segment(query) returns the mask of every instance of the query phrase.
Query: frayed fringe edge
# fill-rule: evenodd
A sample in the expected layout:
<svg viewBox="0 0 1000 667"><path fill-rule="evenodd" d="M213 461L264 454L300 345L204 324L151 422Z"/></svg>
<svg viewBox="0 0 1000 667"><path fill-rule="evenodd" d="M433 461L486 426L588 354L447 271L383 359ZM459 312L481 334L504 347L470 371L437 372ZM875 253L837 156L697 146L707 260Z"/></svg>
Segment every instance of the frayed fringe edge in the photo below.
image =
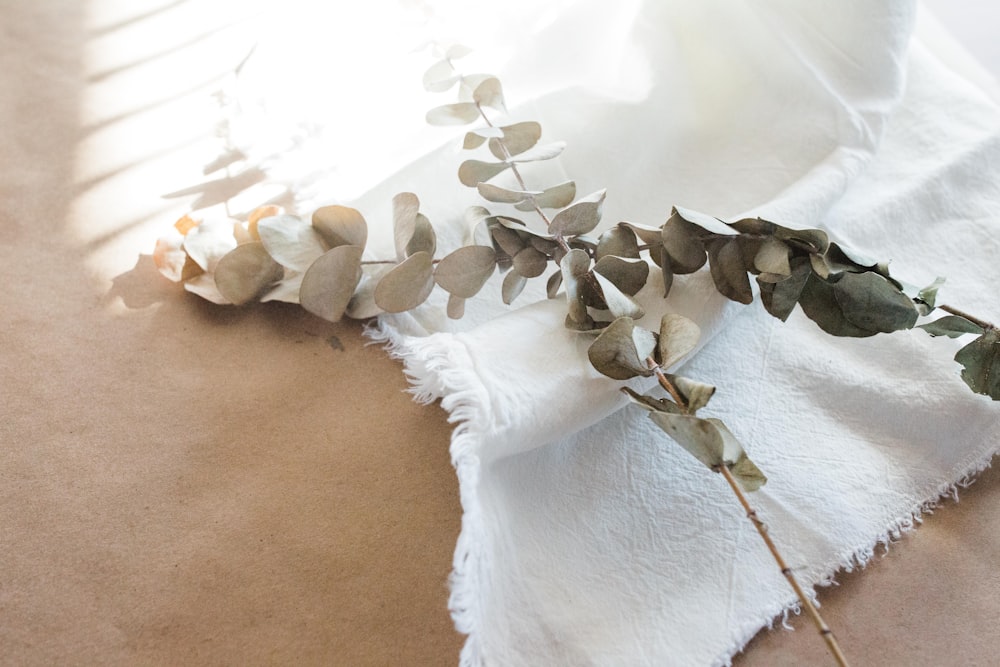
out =
<svg viewBox="0 0 1000 667"><path fill-rule="evenodd" d="M483 436L472 425L490 423L490 405L485 388L471 370L472 362L465 347L447 334L436 334L427 338L405 336L383 320L365 329L365 335L375 343L383 344L392 357L401 360L415 400L427 404L441 397L443 407L449 414L449 422L457 424L451 436L450 455L459 481L460 499L463 511L461 528L453 558L452 572L449 578L449 611L457 631L467 636L460 656L459 667L479 667L483 661L480 628L482 587L487 582L484 573L487 536L479 495L480 460L477 447ZM444 345L441 337L451 338L453 345Z"/></svg>
<svg viewBox="0 0 1000 667"><path fill-rule="evenodd" d="M923 515L930 514L946 500L959 501L959 490L968 488L975 482L979 474L991 466L991 460L1000 450L992 449L983 454L978 454L968 460L961 466L957 481L943 483L926 495L929 499L917 504L908 514L894 520L882 533L867 544L847 553L846 557L841 556L836 564L827 568L807 590L813 602L819 607L814 586L839 585L835 578L840 572L851 572L858 568L864 569L876 556L876 550L881 546L886 554L890 546L923 522ZM731 667L733 658L743 651L752 638L764 628L772 629L778 624L787 629L791 629L788 620L791 614L799 615L801 611L800 603L796 601L781 608L764 612L755 623L744 624L737 637L723 655L711 663L713 667Z"/></svg>

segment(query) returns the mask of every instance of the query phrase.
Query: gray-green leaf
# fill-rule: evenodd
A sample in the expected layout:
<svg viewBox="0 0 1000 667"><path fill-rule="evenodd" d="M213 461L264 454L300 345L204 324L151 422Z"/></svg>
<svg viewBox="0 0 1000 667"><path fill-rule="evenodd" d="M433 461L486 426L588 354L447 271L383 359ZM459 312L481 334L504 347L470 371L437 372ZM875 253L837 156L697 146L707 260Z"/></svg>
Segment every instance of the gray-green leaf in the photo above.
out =
<svg viewBox="0 0 1000 667"><path fill-rule="evenodd" d="M627 226L620 224L603 232L599 238L594 257L599 260L605 256L615 256L634 259L640 256L635 232Z"/></svg>
<svg viewBox="0 0 1000 667"><path fill-rule="evenodd" d="M600 223L602 206L606 195L606 190L601 190L581 199L576 203L561 211L554 217L549 228L550 233L559 236L568 236L584 234L594 229Z"/></svg>
<svg viewBox="0 0 1000 667"><path fill-rule="evenodd" d="M982 334L984 331L982 327L974 323L963 317L952 315L948 315L931 322L916 327L924 330L930 335L934 337L943 335L952 338L957 338L968 333Z"/></svg>
<svg viewBox="0 0 1000 667"><path fill-rule="evenodd" d="M955 361L963 366L961 377L974 392L990 396L994 400L1000 400L1000 330L994 329L988 329L979 337L961 349L955 356Z"/></svg>
<svg viewBox="0 0 1000 667"><path fill-rule="evenodd" d="M635 326L634 319L627 317L619 317L606 327L588 349L588 356L595 369L603 375L619 380L626 380L636 376L650 376L653 372L648 366L645 360L653 354L656 346L656 337L651 331Z"/></svg>
<svg viewBox="0 0 1000 667"><path fill-rule="evenodd" d="M562 208L569 205L576 196L576 184L572 181L568 181L546 189L541 192L541 194L536 195L530 200L514 205L519 210L526 211L531 210L536 206L539 208Z"/></svg>
<svg viewBox="0 0 1000 667"><path fill-rule="evenodd" d="M745 304L751 303L753 299L749 278L747 274L739 243L736 239L719 239L709 243L708 248L711 275L718 291L729 299Z"/></svg>
<svg viewBox="0 0 1000 667"><path fill-rule="evenodd" d="M495 270L496 262L496 254L492 247L477 245L461 247L443 258L438 264L434 272L434 277L437 284L454 296L462 298L470 298L476 295Z"/></svg>
<svg viewBox="0 0 1000 667"><path fill-rule="evenodd" d="M633 296L645 286L649 273L649 265L641 259L626 259L613 255L606 255L597 260L594 266L594 271L608 279L626 295Z"/></svg>
<svg viewBox="0 0 1000 667"><path fill-rule="evenodd" d="M541 192L512 190L486 183L481 182L476 186L481 196L489 201L499 203L517 204L531 199L533 196L541 194Z"/></svg>
<svg viewBox="0 0 1000 667"><path fill-rule="evenodd" d="M835 336L856 337L865 337L876 335L876 331L863 328L848 320L844 314L841 306L834 294L833 286L821 278L810 272L799 297L799 303L804 313L820 327L825 332Z"/></svg>
<svg viewBox="0 0 1000 667"><path fill-rule="evenodd" d="M475 103L469 102L460 102L440 106L430 109L426 114L426 122L431 125L441 126L458 125L468 124L476 121L480 116L480 112Z"/></svg>
<svg viewBox="0 0 1000 667"><path fill-rule="evenodd" d="M308 311L331 322L336 322L343 316L361 277L361 259L363 250L360 246L337 246L326 252L312 264L304 274L299 296L301 305Z"/></svg>
<svg viewBox="0 0 1000 667"><path fill-rule="evenodd" d="M561 141L539 146L535 146L525 151L511 157L506 161L514 163L521 163L550 160L556 157L562 153L566 146L566 142Z"/></svg>
<svg viewBox="0 0 1000 667"><path fill-rule="evenodd" d="M701 336L700 327L693 321L676 313L667 313L661 319L658 346L659 364L666 369L671 367L695 348Z"/></svg>
<svg viewBox="0 0 1000 667"><path fill-rule="evenodd" d="M707 260L705 245L701 238L704 233L702 228L684 218L675 210L671 216L663 226L661 232L663 247L669 257L673 273L678 275L692 273L702 267Z"/></svg>
<svg viewBox="0 0 1000 667"><path fill-rule="evenodd" d="M918 318L918 312L910 298L901 292L885 278L873 272L856 273L844 272L833 285L833 293L846 319L861 328L872 331L888 333L899 330L912 328Z"/></svg>
<svg viewBox="0 0 1000 667"><path fill-rule="evenodd" d="M433 290L434 282L432 256L425 252L417 252L395 267L381 279L375 289L374 296L376 304L386 312L391 313L403 312L414 308L423 303Z"/></svg>
<svg viewBox="0 0 1000 667"><path fill-rule="evenodd" d="M270 286L283 278L284 268L272 258L261 242L250 242L239 245L219 260L214 276L216 286L223 297L236 305L242 305L261 295Z"/></svg>
<svg viewBox="0 0 1000 667"><path fill-rule="evenodd" d="M497 159L504 160L522 153L536 145L541 135L541 127L539 123L532 121L526 121L498 128L502 131L502 139L492 139L489 144L490 150Z"/></svg>
<svg viewBox="0 0 1000 667"><path fill-rule="evenodd" d="M337 247L343 245L352 245L365 247L367 239L367 225L365 219L359 211L353 208L337 205L331 205L319 208L312 214L312 226L322 238L329 248Z"/></svg>
<svg viewBox="0 0 1000 667"><path fill-rule="evenodd" d="M510 306L523 290L527 282L526 278L515 271L511 271L505 276L501 286L501 294L503 302Z"/></svg>
<svg viewBox="0 0 1000 667"><path fill-rule="evenodd" d="M493 163L485 162L477 160L467 160L462 162L459 168L458 174L460 182L468 187L476 187L479 183L488 181L510 167L510 164L505 162Z"/></svg>
<svg viewBox="0 0 1000 667"><path fill-rule="evenodd" d="M403 192L395 195L392 200L393 210L393 224L394 244L398 261L403 261L407 256L407 246L414 235L419 208L419 200L414 193Z"/></svg>

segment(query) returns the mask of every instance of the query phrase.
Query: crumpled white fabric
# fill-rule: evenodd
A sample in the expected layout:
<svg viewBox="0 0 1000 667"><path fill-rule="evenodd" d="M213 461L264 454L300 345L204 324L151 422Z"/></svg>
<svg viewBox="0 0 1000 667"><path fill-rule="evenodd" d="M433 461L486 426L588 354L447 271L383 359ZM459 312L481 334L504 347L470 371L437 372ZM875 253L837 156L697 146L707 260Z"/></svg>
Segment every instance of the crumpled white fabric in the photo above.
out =
<svg viewBox="0 0 1000 667"><path fill-rule="evenodd" d="M548 140L566 140L569 146L558 162L528 176L541 187L574 177L582 194L606 186L605 225L622 220L659 225L675 203L727 219L757 214L791 226L822 227L843 244L891 262L897 277L922 285L947 275L940 300L995 320L1000 314L989 288L1000 281L1000 114L984 92L942 64L914 32L918 6L896 0L844 0L835 6L803 0L626 0L618 3L578 0L553 3L416 3L423 19L404 25L403 34L475 25L472 37L505 83L512 119L538 119ZM465 510L452 583L452 615L467 639L462 665L723 665L761 628L796 600L723 481L669 441L637 408L625 407L616 382L595 374L585 357L589 339L563 329L563 301L546 301L536 284L510 309L501 306L495 282L458 323L445 320L438 302L413 314L381 317L378 335L392 344L421 399L439 398L457 424L451 445ZM933 339L918 331L859 340L829 338L798 311L783 325L756 305L737 307L716 295L705 272L680 279L665 304L652 285L643 295L652 328L665 308L685 313L702 324L706 344L680 371L720 388L707 411L727 422L771 481L752 498L801 581L827 583L835 572L867 561L877 544L912 526L922 508L987 463L1000 436L999 406L966 389L951 358L964 341ZM389 197L400 190L415 191L447 247L466 236L461 210L478 199L450 177L464 155L442 135L422 131L406 147L406 164L355 202L374 225L387 225ZM372 242L372 252L390 247L385 234Z"/></svg>

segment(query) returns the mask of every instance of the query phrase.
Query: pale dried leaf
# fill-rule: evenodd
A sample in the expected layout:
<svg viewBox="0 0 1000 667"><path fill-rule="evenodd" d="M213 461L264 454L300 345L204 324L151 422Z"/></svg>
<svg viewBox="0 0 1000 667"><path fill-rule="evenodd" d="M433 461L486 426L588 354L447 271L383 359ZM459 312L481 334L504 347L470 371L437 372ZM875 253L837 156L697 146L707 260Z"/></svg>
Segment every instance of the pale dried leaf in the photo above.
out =
<svg viewBox="0 0 1000 667"><path fill-rule="evenodd" d="M648 414L652 421L671 437L684 449L709 468L713 469L724 464L723 450L724 446L723 436L712 421L689 415L652 411Z"/></svg>
<svg viewBox="0 0 1000 667"><path fill-rule="evenodd" d="M404 192L395 195L392 200L393 212L394 245L396 252L397 258L400 262L407 257L406 248L415 231L416 221L419 210L419 200L414 193Z"/></svg>
<svg viewBox="0 0 1000 667"><path fill-rule="evenodd" d="M171 230L168 234L158 239L153 252L153 260L160 273L173 282L179 282L184 279L184 268L188 261L188 256L183 248L184 236L175 230Z"/></svg>
<svg viewBox="0 0 1000 667"><path fill-rule="evenodd" d="M481 196L485 199L492 202L501 203L516 204L528 200L535 195L542 194L539 192L510 190L486 183L478 183L477 188Z"/></svg>
<svg viewBox="0 0 1000 667"><path fill-rule="evenodd" d="M429 67L425 72L422 78L424 89L430 92L445 92L451 88L458 82L459 76L448 59L442 59Z"/></svg>
<svg viewBox="0 0 1000 667"><path fill-rule="evenodd" d="M501 288L502 301L506 304L510 306L523 290L528 280L517 272L511 271L504 278Z"/></svg>
<svg viewBox="0 0 1000 667"><path fill-rule="evenodd" d="M473 93L473 101L481 106L484 106L500 110L504 110L504 101L501 82L495 77L491 77L484 80L477 85Z"/></svg>
<svg viewBox="0 0 1000 667"><path fill-rule="evenodd" d="M294 271L305 272L311 264L327 250L321 236L310 223L296 216L288 215L281 215L261 219L258 223L258 232L265 249L278 263Z"/></svg>
<svg viewBox="0 0 1000 667"><path fill-rule="evenodd" d="M395 264L377 264L363 265L361 278L349 303L345 312L346 316L352 319L366 319L380 315L384 312L377 304L374 297L375 289L381 278L393 269Z"/></svg>
<svg viewBox="0 0 1000 667"><path fill-rule="evenodd" d="M576 203L561 211L553 218L549 230L554 236L572 236L584 234L594 229L600 223L602 207L606 194L604 189L583 198Z"/></svg>
<svg viewBox="0 0 1000 667"><path fill-rule="evenodd" d="M716 391L716 387L712 385L692 380L682 376L667 374L668 379L674 386L680 394L686 403L688 412L692 414L705 407Z"/></svg>
<svg viewBox="0 0 1000 667"><path fill-rule="evenodd" d="M673 313L668 313L661 318L658 348L660 363L664 368L669 368L689 353L696 347L701 335L700 327L693 321L686 317Z"/></svg>
<svg viewBox="0 0 1000 667"><path fill-rule="evenodd" d="M229 305L230 303L219 291L215 282L214 275L210 273L201 273L183 283L185 290L193 293L213 303L220 305Z"/></svg>
<svg viewBox="0 0 1000 667"><path fill-rule="evenodd" d="M462 298L470 298L477 294L495 270L496 262L496 254L492 247L477 245L461 247L443 258L438 264L434 272L434 278L437 284L452 295Z"/></svg>
<svg viewBox="0 0 1000 667"><path fill-rule="evenodd" d="M550 276L547 280L546 287L546 291L548 299L553 299L557 297L560 288L562 284L563 278L561 270L557 270L550 275Z"/></svg>
<svg viewBox="0 0 1000 667"><path fill-rule="evenodd" d="M571 204L576 196L576 186L574 181L568 181L543 190L540 194L533 197L531 201L524 202L515 206L519 210L525 211L532 210L534 206L541 208L562 208Z"/></svg>
<svg viewBox="0 0 1000 667"><path fill-rule="evenodd" d="M434 284L432 256L425 252L416 252L386 274L379 282L375 289L374 297L376 304L386 312L395 313L411 310L425 301L433 289Z"/></svg>
<svg viewBox="0 0 1000 667"><path fill-rule="evenodd" d="M283 211L281 207L276 205L265 205L255 208L250 214L247 223L247 228L253 240L260 240L257 228L259 221L265 218L281 215Z"/></svg>
<svg viewBox="0 0 1000 667"><path fill-rule="evenodd" d="M649 273L649 265L641 259L627 259L612 255L602 256L595 264L594 271L608 279L625 294L629 296L634 296L645 286Z"/></svg>
<svg viewBox="0 0 1000 667"><path fill-rule="evenodd" d="M645 313L639 304L619 289L616 285L599 273L593 272L592 275L600 290L600 295L605 304L607 309L615 318L626 317L640 319Z"/></svg>
<svg viewBox="0 0 1000 667"><path fill-rule="evenodd" d="M273 259L262 243L257 241L239 245L220 260L214 273L216 285L221 295L235 305L242 305L263 294L265 290L283 277L285 269Z"/></svg>
<svg viewBox="0 0 1000 667"><path fill-rule="evenodd" d="M263 302L276 301L296 304L300 303L299 295L302 281L304 277L304 273L286 271L284 278L272 287L261 296L260 301Z"/></svg>
<svg viewBox="0 0 1000 667"><path fill-rule="evenodd" d="M418 212L413 223L413 232L410 239L405 248L405 254L407 257L419 252L425 252L433 256L436 250L436 235L433 227L427 217Z"/></svg>
<svg viewBox="0 0 1000 667"><path fill-rule="evenodd" d="M685 220L699 226L703 229L712 233L722 235L735 235L739 232L717 218L699 212L684 208L675 206L673 210Z"/></svg>
<svg viewBox="0 0 1000 667"><path fill-rule="evenodd" d="M447 316L452 319L461 319L464 315L466 300L453 294L450 294L448 300L446 310Z"/></svg>
<svg viewBox="0 0 1000 667"><path fill-rule="evenodd" d="M363 250L360 246L338 246L326 252L310 266L304 274L299 294L300 302L304 309L326 320L333 322L339 321L343 315L361 277L361 261Z"/></svg>
<svg viewBox="0 0 1000 667"><path fill-rule="evenodd" d="M775 274L788 277L791 273L790 258L790 249L785 243L775 238L771 237L764 241L754 259L754 266L760 273Z"/></svg>
<svg viewBox="0 0 1000 667"><path fill-rule="evenodd" d="M566 288L566 295L568 307L568 317L578 325L585 325L593 322L588 312L583 297L583 286L582 281L589 272L591 263L590 257L586 251L581 249L573 249L564 256L560 262L562 281Z"/></svg>
<svg viewBox="0 0 1000 667"><path fill-rule="evenodd" d="M548 265L548 256L529 245L513 256L513 268L517 273L526 278L531 278L539 276L544 272Z"/></svg>
<svg viewBox="0 0 1000 667"><path fill-rule="evenodd" d="M476 160L468 160L461 163L458 173L460 182L468 187L476 187L479 183L488 181L509 168L511 165L505 162L493 163Z"/></svg>
<svg viewBox="0 0 1000 667"><path fill-rule="evenodd" d="M426 122L431 125L439 126L462 125L468 124L474 122L481 117L479 110L475 104L471 102L459 102L436 107L428 111L426 115Z"/></svg>
<svg viewBox="0 0 1000 667"><path fill-rule="evenodd" d="M219 260L238 245L232 233L232 225L230 221L218 221L204 222L188 231L184 237L183 248L195 263L203 270L210 273L214 271Z"/></svg>
<svg viewBox="0 0 1000 667"><path fill-rule="evenodd" d="M523 163L553 159L562 153L566 146L566 142L560 141L540 146L536 146L517 155L513 156L506 161L516 163Z"/></svg>
<svg viewBox="0 0 1000 667"><path fill-rule="evenodd" d="M505 160L512 156L520 154L536 145L541 135L541 127L539 123L532 121L528 121L500 127L502 141L495 139L490 141L489 147L494 156L501 160Z"/></svg>
<svg viewBox="0 0 1000 667"><path fill-rule="evenodd" d="M367 224L362 214L356 209L349 207L337 205L331 205L319 208L312 214L312 226L321 237L329 248L345 245L353 245L365 248L368 232Z"/></svg>
<svg viewBox="0 0 1000 667"><path fill-rule="evenodd" d="M646 357L651 356L656 346L656 338L653 333L640 327L636 327L632 318L626 317L619 317L603 330L588 350L588 358L595 369L605 376L619 380L625 380L638 376L651 376L652 371L645 362Z"/></svg>

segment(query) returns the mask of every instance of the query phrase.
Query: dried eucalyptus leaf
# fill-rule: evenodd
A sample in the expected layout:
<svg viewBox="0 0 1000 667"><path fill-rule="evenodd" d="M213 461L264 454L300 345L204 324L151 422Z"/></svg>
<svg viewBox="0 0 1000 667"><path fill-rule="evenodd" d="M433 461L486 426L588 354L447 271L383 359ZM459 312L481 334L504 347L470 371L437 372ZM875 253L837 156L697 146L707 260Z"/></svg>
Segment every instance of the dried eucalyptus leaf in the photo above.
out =
<svg viewBox="0 0 1000 667"><path fill-rule="evenodd" d="M530 245L547 256L552 257L559 249L558 244L552 239L531 234L528 239Z"/></svg>
<svg viewBox="0 0 1000 667"><path fill-rule="evenodd" d="M951 338L957 338L968 333L982 334L984 331L982 327L974 323L963 317L952 315L948 315L931 322L916 327L924 330L930 335L934 337L941 336L947 336Z"/></svg>
<svg viewBox="0 0 1000 667"><path fill-rule="evenodd" d="M326 252L313 263L304 274L299 295L300 302L304 309L328 321L336 322L342 317L361 277L361 260L363 249L358 246L338 246Z"/></svg>
<svg viewBox="0 0 1000 667"><path fill-rule="evenodd" d="M682 409L673 402L668 399L660 399L644 394L640 394L628 387L624 386L620 388L636 405L650 411L657 412L666 412L674 414L682 414Z"/></svg>
<svg viewBox="0 0 1000 667"><path fill-rule="evenodd" d="M701 335L700 327L693 321L679 314L667 313L661 319L658 346L658 358L662 367L669 368L689 353L696 347Z"/></svg>
<svg viewBox="0 0 1000 667"><path fill-rule="evenodd" d="M477 245L461 247L443 258L438 264L434 272L434 278L437 284L452 295L463 299L475 296L494 272L496 264L496 254L492 247Z"/></svg>
<svg viewBox="0 0 1000 667"><path fill-rule="evenodd" d="M201 273L188 280L184 281L183 285L185 290L195 294L206 300L219 305L226 305L231 303L219 291L217 287L212 273Z"/></svg>
<svg viewBox="0 0 1000 667"><path fill-rule="evenodd" d="M660 412L650 412L649 416L651 420L688 452L705 465L711 469L724 464L724 444L723 437L714 423L708 420L689 415Z"/></svg>
<svg viewBox="0 0 1000 667"><path fill-rule="evenodd" d="M494 240L501 250L513 258L515 256L526 247L526 243L517 232L502 225L497 225L491 228L491 234Z"/></svg>
<svg viewBox="0 0 1000 667"><path fill-rule="evenodd" d="M655 227L624 221L618 225L630 229L643 244L652 245L659 245L662 241L662 236L663 232L661 227Z"/></svg>
<svg viewBox="0 0 1000 667"><path fill-rule="evenodd" d="M459 76L448 59L443 59L430 66L423 74L422 80L425 90L438 93L447 91L457 83Z"/></svg>
<svg viewBox="0 0 1000 667"><path fill-rule="evenodd" d="M204 271L213 272L219 260L238 245L232 231L232 226L229 221L213 221L211 222L204 222L190 229L184 236L182 247L189 257Z"/></svg>
<svg viewBox="0 0 1000 667"><path fill-rule="evenodd" d="M933 283L919 290L917 294L913 299L921 315L926 316L935 308L937 295L939 289L947 280L943 277L937 277Z"/></svg>
<svg viewBox="0 0 1000 667"><path fill-rule="evenodd" d="M302 281L304 277L304 273L292 272L285 272L283 279L272 285L260 298L261 302L277 301L296 304L300 303L299 295Z"/></svg>
<svg viewBox="0 0 1000 667"><path fill-rule="evenodd" d="M510 167L510 164L505 162L495 163L490 163L477 160L468 160L461 163L458 173L460 182L468 187L475 187L480 183L488 181Z"/></svg>
<svg viewBox="0 0 1000 667"><path fill-rule="evenodd" d="M451 319L460 319L464 316L466 299L450 293L446 309L447 316Z"/></svg>
<svg viewBox="0 0 1000 667"><path fill-rule="evenodd" d="M772 237L765 240L754 256L754 267L761 273L789 276L792 272L789 259L790 249L784 242Z"/></svg>
<svg viewBox="0 0 1000 667"><path fill-rule="evenodd" d="M526 278L531 278L539 276L544 272L548 265L548 258L545 254L530 246L528 246L513 256L513 268L517 273Z"/></svg>
<svg viewBox="0 0 1000 667"><path fill-rule="evenodd" d="M958 351L954 360L964 367L960 376L974 392L989 396L994 400L1000 400L1000 330L994 329L988 329L979 337Z"/></svg>
<svg viewBox="0 0 1000 667"><path fill-rule="evenodd" d="M596 370L607 377L618 380L625 380L638 376L649 377L653 373L644 360L653 354L656 344L656 336L651 332L635 325L634 320L628 317L619 317L603 330L588 350L588 358Z"/></svg>
<svg viewBox="0 0 1000 667"><path fill-rule="evenodd" d="M599 237L595 255L598 260L606 256L615 256L634 259L640 256L635 232L628 227L620 224L607 230Z"/></svg>
<svg viewBox="0 0 1000 667"><path fill-rule="evenodd" d="M462 147L466 150L471 150L479 147L485 142L487 138L473 131L471 131L466 133L464 138Z"/></svg>
<svg viewBox="0 0 1000 667"><path fill-rule="evenodd" d="M265 249L277 262L295 271L303 272L327 250L321 235L310 223L295 216L281 215L260 219L257 226L258 233Z"/></svg>
<svg viewBox="0 0 1000 667"><path fill-rule="evenodd" d="M238 246L220 259L214 273L216 286L223 297L236 305L242 305L261 295L268 287L282 279L285 270L271 256L261 242L249 242Z"/></svg>
<svg viewBox="0 0 1000 667"><path fill-rule="evenodd" d="M807 255L812 268L813 273L822 278L827 280L831 276L832 270L830 265L826 260L825 256L813 253Z"/></svg>
<svg viewBox="0 0 1000 667"><path fill-rule="evenodd" d="M481 106L489 107L500 110L504 110L504 101L501 82L495 77L488 77L477 85L473 93L473 102Z"/></svg>
<svg viewBox="0 0 1000 667"><path fill-rule="evenodd" d="M864 273L844 273L833 285L833 293L846 319L860 328L872 331L888 333L899 330L913 328L919 314L912 301L885 278L873 272Z"/></svg>
<svg viewBox="0 0 1000 667"><path fill-rule="evenodd" d="M750 283L745 267L739 244L735 239L727 240L720 239L708 243L708 254L710 265L710 272L717 289L721 294L734 301L745 304L752 303L753 297Z"/></svg>
<svg viewBox="0 0 1000 667"><path fill-rule="evenodd" d="M602 207L606 194L606 190L600 190L580 200L574 204L556 214L552 220L549 230L554 236L573 236L585 234L594 229L600 223Z"/></svg>
<svg viewBox="0 0 1000 667"><path fill-rule="evenodd" d="M830 242L826 254L829 262L838 270L850 270L855 272L874 269L878 265L878 261L854 250L833 242Z"/></svg>
<svg viewBox="0 0 1000 667"><path fill-rule="evenodd" d="M406 250L409 243L415 232L417 216L419 212L419 198L412 192L403 192L395 195L392 200L393 212L393 226L394 244L397 260L402 261L408 256Z"/></svg>
<svg viewBox="0 0 1000 667"><path fill-rule="evenodd" d="M730 226L717 218L685 208L674 206L674 212L685 220L696 225L709 232L720 235L736 235L738 232Z"/></svg>
<svg viewBox="0 0 1000 667"><path fill-rule="evenodd" d="M554 271L547 280L546 287L546 291L548 299L553 299L557 297L560 288L562 284L563 278L561 270Z"/></svg>
<svg viewBox="0 0 1000 667"><path fill-rule="evenodd" d="M758 283L760 287L761 301L769 314L785 322L798 302L811 272L811 264L804 258L797 258L790 276L778 282L771 282L764 279L764 274L758 277Z"/></svg>
<svg viewBox="0 0 1000 667"><path fill-rule="evenodd" d="M560 141L544 145L534 147L507 159L508 162L517 163L522 163L547 160L555 158L562 153L566 146L566 142Z"/></svg>
<svg viewBox="0 0 1000 667"><path fill-rule="evenodd" d="M505 160L512 156L520 154L536 145L541 135L541 127L539 123L532 121L528 121L501 127L503 141L496 139L490 141L489 148L495 157L501 160Z"/></svg>
<svg viewBox="0 0 1000 667"><path fill-rule="evenodd" d="M589 274L591 258L586 251L579 249L573 249L562 258L560 265L562 280L566 287L566 294L568 306L568 318L579 325L591 324L593 321L588 312L583 297L583 280Z"/></svg>
<svg viewBox="0 0 1000 667"><path fill-rule="evenodd" d="M367 224L362 214L356 209L338 205L320 207L312 214L312 225L329 248L345 245L352 245L365 247L368 233Z"/></svg>
<svg viewBox="0 0 1000 667"><path fill-rule="evenodd" d="M674 274L680 275L692 273L702 267L707 260L705 245L701 237L704 232L699 226L688 221L675 211L661 229L661 239L663 247L669 257L672 270Z"/></svg>
<svg viewBox="0 0 1000 667"><path fill-rule="evenodd" d="M415 308L425 301L434 288L433 257L427 252L417 252L389 271L379 282L374 291L374 299L377 305L388 313L404 312Z"/></svg>
<svg viewBox="0 0 1000 667"><path fill-rule="evenodd" d="M515 205L516 208L523 211L532 210L534 206L541 208L562 208L571 204L576 195L576 186L574 181L569 181L551 187L544 190L540 194L533 196L532 200Z"/></svg>
<svg viewBox="0 0 1000 667"><path fill-rule="evenodd" d="M499 203L517 204L531 199L534 195L541 194L540 192L511 190L486 183L478 183L476 187L483 198L489 201Z"/></svg>
<svg viewBox="0 0 1000 667"><path fill-rule="evenodd" d="M806 246L812 251L821 255L825 254L829 247L830 243L828 235L824 231L817 229L796 229L778 225L775 225L775 229L774 234L776 238L787 241L796 242Z"/></svg>
<svg viewBox="0 0 1000 667"><path fill-rule="evenodd" d="M636 302L623 292L612 282L599 273L592 272L591 275L599 288L600 292L599 296L605 307L616 318L625 317L640 319L644 314L644 310ZM601 304L590 304L599 308Z"/></svg>
<svg viewBox="0 0 1000 667"><path fill-rule="evenodd" d="M663 298L665 299L668 297L672 287L674 275L672 268L672 262L665 248L661 248L657 249L655 248L651 250L651 254L658 253L660 257L660 263L661 277L664 285Z"/></svg>
<svg viewBox="0 0 1000 667"><path fill-rule="evenodd" d="M730 470L744 491L748 492L752 492L757 490L767 482L767 478L763 473L749 458L743 451L735 462L730 466Z"/></svg>
<svg viewBox="0 0 1000 667"><path fill-rule="evenodd" d="M682 376L668 374L667 377L681 395L687 405L688 413L693 414L698 410L705 407L716 391L716 387L708 384L692 380Z"/></svg>
<svg viewBox="0 0 1000 667"><path fill-rule="evenodd" d="M633 296L645 286L649 273L649 265L641 259L625 259L611 254L598 259L594 266L594 271L608 279L620 290L628 296Z"/></svg>
<svg viewBox="0 0 1000 667"><path fill-rule="evenodd" d="M507 305L511 305L523 290L527 282L526 278L515 271L511 271L505 276L501 286L501 294L503 302Z"/></svg>
<svg viewBox="0 0 1000 667"><path fill-rule="evenodd" d="M375 288L383 276L397 266L393 264L375 264L373 265L362 265L362 275L353 295L348 304L345 315L352 319L366 319L378 316L384 312L376 303L374 297Z"/></svg>
<svg viewBox="0 0 1000 667"><path fill-rule="evenodd" d="M821 278L810 272L799 297L799 304L807 317L815 322L823 331L834 336L851 337L865 337L876 335L876 331L865 329L853 323L846 318L840 305L834 294L833 286Z"/></svg>
<svg viewBox="0 0 1000 667"><path fill-rule="evenodd" d="M427 217L420 213L415 216L413 223L413 232L410 239L405 248L405 254L407 257L419 252L425 252L433 256L436 250L436 235L433 227Z"/></svg>
<svg viewBox="0 0 1000 667"><path fill-rule="evenodd" d="M475 103L469 102L460 102L440 106L430 109L426 114L426 122L431 125L440 126L463 125L474 122L480 118L480 112Z"/></svg>

